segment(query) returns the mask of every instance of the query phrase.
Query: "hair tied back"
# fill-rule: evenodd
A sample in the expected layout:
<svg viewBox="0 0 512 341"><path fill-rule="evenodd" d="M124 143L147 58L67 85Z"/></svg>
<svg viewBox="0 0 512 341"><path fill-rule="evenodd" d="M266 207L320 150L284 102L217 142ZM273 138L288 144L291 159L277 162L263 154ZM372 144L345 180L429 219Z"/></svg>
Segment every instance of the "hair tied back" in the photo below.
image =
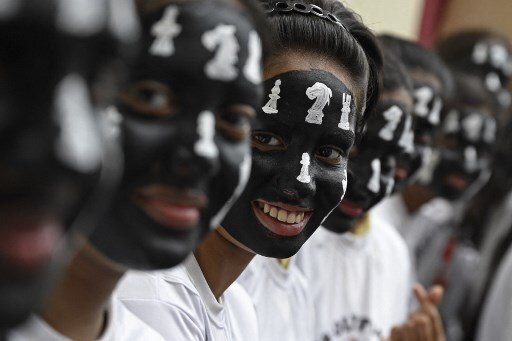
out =
<svg viewBox="0 0 512 341"><path fill-rule="evenodd" d="M299 1L295 0L269 0L261 3L263 8L263 11L267 14L274 13L274 12L278 13L295 12L303 14L311 14L327 20L341 27L348 32L348 31L341 21L333 14L327 11L316 5L312 4L305 4Z"/></svg>

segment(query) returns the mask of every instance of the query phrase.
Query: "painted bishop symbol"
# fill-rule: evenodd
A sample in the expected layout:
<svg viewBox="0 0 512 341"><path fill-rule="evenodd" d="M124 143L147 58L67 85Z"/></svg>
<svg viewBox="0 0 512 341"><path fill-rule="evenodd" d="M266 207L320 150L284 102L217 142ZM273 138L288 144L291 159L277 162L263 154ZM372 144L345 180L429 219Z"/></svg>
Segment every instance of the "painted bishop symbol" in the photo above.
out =
<svg viewBox="0 0 512 341"><path fill-rule="evenodd" d="M302 165L300 173L298 177L297 176L297 180L303 183L310 183L311 179L309 172L310 158L309 154L303 152L302 157L300 164Z"/></svg>
<svg viewBox="0 0 512 341"><path fill-rule="evenodd" d="M152 27L151 31L152 35L156 37L150 48L150 53L157 56L168 57L174 54L175 48L173 39L177 37L182 31L182 26L177 23L177 17L179 13L177 6L168 6L166 9L160 21L156 22Z"/></svg>
<svg viewBox="0 0 512 341"><path fill-rule="evenodd" d="M271 94L269 94L269 100L264 107L262 107L263 112L267 113L268 114L274 114L278 113L277 104L277 100L282 97L279 96L280 92L281 79L277 79L275 83L273 88L271 90Z"/></svg>
<svg viewBox="0 0 512 341"><path fill-rule="evenodd" d="M339 128L344 130L348 130L350 129L349 120L349 115L351 110L350 108L351 102L351 98L352 98L350 94L343 93L343 102L342 113L340 121L338 125Z"/></svg>

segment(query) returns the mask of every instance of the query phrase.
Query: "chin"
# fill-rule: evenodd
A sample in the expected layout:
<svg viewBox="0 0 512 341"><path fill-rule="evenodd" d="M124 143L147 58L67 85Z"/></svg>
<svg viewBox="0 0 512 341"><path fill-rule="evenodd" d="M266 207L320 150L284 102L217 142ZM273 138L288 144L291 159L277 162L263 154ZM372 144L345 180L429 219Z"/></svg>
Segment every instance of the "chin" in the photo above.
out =
<svg viewBox="0 0 512 341"><path fill-rule="evenodd" d="M21 275L9 273L9 270L0 267L0 272L3 276L0 280L0 339L2 336L1 332L8 329L13 328L17 325L24 322L31 314L38 310L50 288L52 283L53 274L55 273L55 269L51 269L50 266L30 274Z"/></svg>
<svg viewBox="0 0 512 341"><path fill-rule="evenodd" d="M329 216L325 221L323 225L325 228L332 232L340 234L348 232L353 228L356 222L359 217L350 216L343 214L339 209L335 209Z"/></svg>
<svg viewBox="0 0 512 341"><path fill-rule="evenodd" d="M135 205L128 203L124 205L117 205L89 238L92 245L108 258L124 268L143 271L147 271L171 268L181 263L195 248L201 239L209 229L209 219L202 216L197 224L186 229L174 229L164 226L147 215Z"/></svg>

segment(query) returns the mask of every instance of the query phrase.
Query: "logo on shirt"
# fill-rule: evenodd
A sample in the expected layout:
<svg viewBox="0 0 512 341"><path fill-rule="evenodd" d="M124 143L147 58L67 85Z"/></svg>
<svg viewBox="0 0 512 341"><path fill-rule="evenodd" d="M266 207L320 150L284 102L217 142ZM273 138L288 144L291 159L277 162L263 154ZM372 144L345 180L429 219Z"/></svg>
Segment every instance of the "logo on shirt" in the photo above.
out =
<svg viewBox="0 0 512 341"><path fill-rule="evenodd" d="M369 318L352 315L348 317L342 317L340 320L336 321L332 327L330 332L325 332L320 338L321 341L332 341L336 340L343 341L378 341L382 340L382 332L374 326Z"/></svg>

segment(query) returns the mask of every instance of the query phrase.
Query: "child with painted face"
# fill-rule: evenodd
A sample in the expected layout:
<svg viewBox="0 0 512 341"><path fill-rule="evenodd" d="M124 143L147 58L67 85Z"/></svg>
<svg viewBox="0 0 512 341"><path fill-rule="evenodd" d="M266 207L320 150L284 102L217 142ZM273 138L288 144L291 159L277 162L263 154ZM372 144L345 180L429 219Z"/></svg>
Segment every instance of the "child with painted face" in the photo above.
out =
<svg viewBox="0 0 512 341"><path fill-rule="evenodd" d="M217 230L206 237L195 252L179 267L161 275L162 282L158 287L161 302L153 304L153 313L143 307L137 295L123 300L136 314L150 323L167 338L209 340L259 340L256 319L250 298L235 281L256 254L272 257L288 257L296 253L326 217L339 203L345 193L347 156L367 117L363 113L372 111L378 95L377 69L381 61L380 53L373 35L337 0L309 1L269 1L266 7L274 41L270 50L272 55L265 65L264 71L266 99L262 101L252 133L253 158L251 176L245 189ZM153 280L146 276L145 283Z"/></svg>
<svg viewBox="0 0 512 341"><path fill-rule="evenodd" d="M0 126L0 275L0 340L6 330L23 321L35 310L39 309L41 302L72 251L76 246L76 233L84 234L108 202L120 173L120 156L114 147L104 143L91 103L90 87L97 71L88 63L109 60L114 56L105 53L103 40L108 37L106 17L94 20L73 8L66 7L66 3L47 0L2 1L0 8ZM87 52L77 57L74 52L84 48ZM67 18L81 18L79 24ZM106 10L106 5L101 4L101 11Z"/></svg>
<svg viewBox="0 0 512 341"><path fill-rule="evenodd" d="M416 263L418 280L426 286L437 282L445 287L445 295L439 306L450 339L460 339L461 328L460 311L465 303L465 296L471 284L475 281L479 256L477 251L468 241L466 236L457 227L457 204L462 205L481 188L480 182L484 173L487 180L490 173L490 158L497 127L495 118L491 116L492 100L481 80L473 76L455 74L455 96L442 113L442 128L435 140L438 154L433 180L429 187L437 197L422 208L420 213L423 217L422 229L408 234L408 244L412 245ZM430 216L435 213L439 215L443 211L450 211L449 219L440 224Z"/></svg>
<svg viewBox="0 0 512 341"><path fill-rule="evenodd" d="M512 46L506 37L504 37L494 32L474 30L476 31L464 31L453 34L443 39L437 43L436 50L445 63L452 69L458 72L468 73L476 76L482 80L485 84L486 89L492 96L496 105L496 110L495 114L500 122L504 124L511 102L511 96L508 89L512 75Z"/></svg>
<svg viewBox="0 0 512 341"><path fill-rule="evenodd" d="M413 122L415 153L406 163L401 163L400 168L401 178L409 180L398 182L403 186L396 188L400 193L385 201L375 209L375 213L397 228L401 231L406 227L408 218L422 205L431 199L424 184L428 184L432 177L431 163L433 138L435 132L439 125L443 101L443 97L450 94L452 86L452 80L450 72L436 54L422 47L417 43L392 36L385 35L380 37L382 44L396 55L404 64L413 82L414 97Z"/></svg>
<svg viewBox="0 0 512 341"><path fill-rule="evenodd" d="M239 194L247 179L250 168L250 122L259 103L261 92L261 42L252 22L252 6L230 1L179 1L139 1L141 30L138 46L125 90L121 92L117 104L106 112L111 134L121 141L125 156L125 173L110 209L90 236L87 245L76 255L50 299L41 319L36 319L24 330L15 336L20 339L41 338L48 339L157 340L162 339L154 330L131 314L113 294L118 282L128 269L153 270L172 267L181 262L203 236L223 218L229 200Z"/></svg>
<svg viewBox="0 0 512 341"><path fill-rule="evenodd" d="M383 90L375 114L370 118L361 141L351 151L349 163L349 179L346 197L332 213L312 239L298 254L298 262L307 277L315 312L314 339L343 340L349 338L360 340L380 340L385 337L395 340L400 340L401 335L412 335L406 340L440 340L442 329L437 330L440 320L435 307L436 301L432 302L423 289L418 288L414 291L423 305L407 319L410 287L410 262L407 248L403 240L392 226L371 216L368 211L393 190L396 159L400 154L411 150L414 137L407 124L411 118L413 106L412 84L401 62L388 51L384 49ZM421 326L420 320L429 320L427 324ZM439 288L429 294L436 295ZM347 326L339 330L338 325ZM429 339L429 335L439 335Z"/></svg>

